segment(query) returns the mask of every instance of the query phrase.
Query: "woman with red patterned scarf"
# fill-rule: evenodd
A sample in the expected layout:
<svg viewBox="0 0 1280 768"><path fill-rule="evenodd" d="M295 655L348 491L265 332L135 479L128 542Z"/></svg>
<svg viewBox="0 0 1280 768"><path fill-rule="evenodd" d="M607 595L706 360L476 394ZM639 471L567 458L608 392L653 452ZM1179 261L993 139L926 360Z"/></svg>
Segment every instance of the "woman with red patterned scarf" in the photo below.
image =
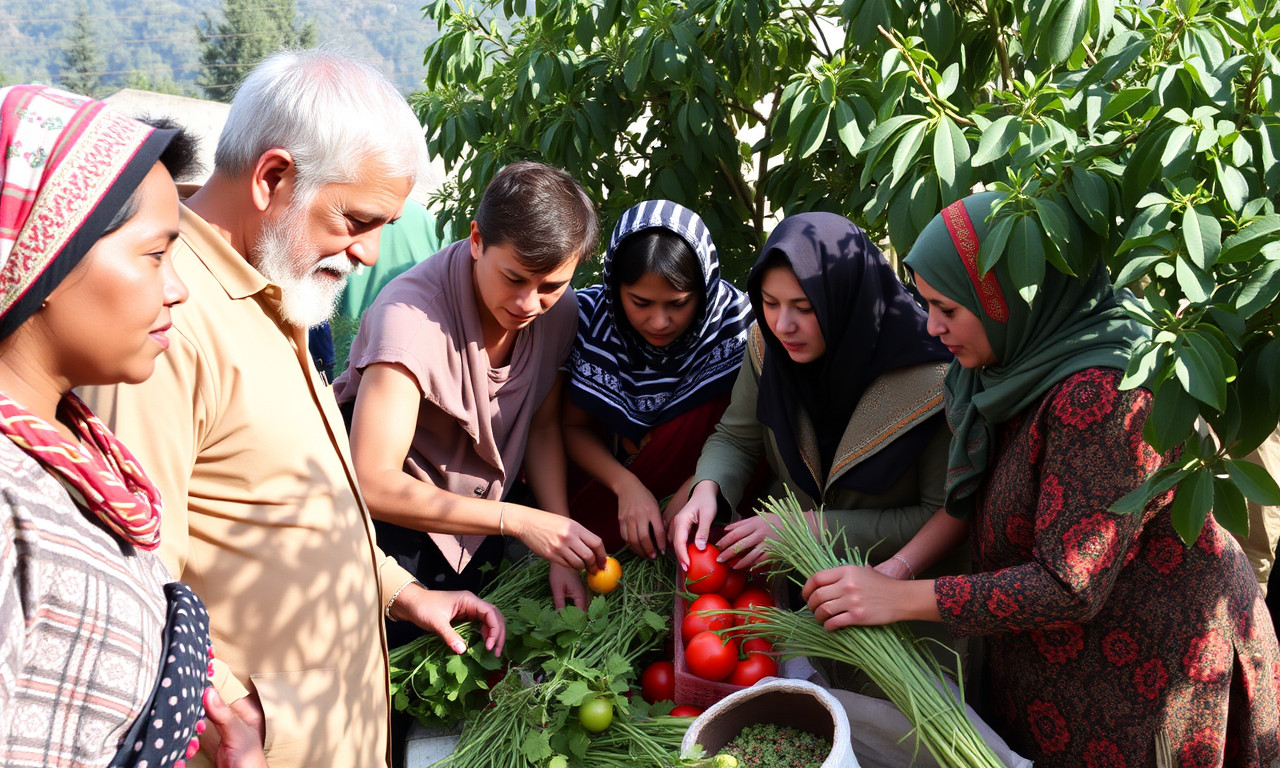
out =
<svg viewBox="0 0 1280 768"><path fill-rule="evenodd" d="M266 766L253 734L207 691L211 652L205 608L185 586L171 581L159 558L161 499L135 460L71 390L79 386L142 381L152 373L156 357L168 347L169 310L188 294L168 260L178 230L179 202L169 167L190 160L190 146L174 140L179 131L157 129L114 112L102 103L40 85L0 88L0 429L0 764L7 766L183 766L197 749L205 705L223 740L213 751L219 766Z"/></svg>
<svg viewBox="0 0 1280 768"><path fill-rule="evenodd" d="M1170 461L1141 437L1153 401L1150 390L1119 386L1142 331L1121 308L1102 263L1082 279L1049 268L1029 305L1012 288L1008 257L983 276L975 263L998 194L983 192L949 206L927 226L905 261L929 307L929 328L956 356L945 381L948 419L953 431L945 490L947 511L972 520L973 574L914 581L889 580L870 570L848 566L814 574L802 593L827 629L914 619L940 621L958 636L984 635L994 724L1012 747L1041 768L1220 766L1267 768L1280 764L1280 657L1275 632L1246 556L1211 516L1192 547L1183 546L1170 517L1174 490L1157 496L1140 512L1124 516L1109 507Z"/></svg>

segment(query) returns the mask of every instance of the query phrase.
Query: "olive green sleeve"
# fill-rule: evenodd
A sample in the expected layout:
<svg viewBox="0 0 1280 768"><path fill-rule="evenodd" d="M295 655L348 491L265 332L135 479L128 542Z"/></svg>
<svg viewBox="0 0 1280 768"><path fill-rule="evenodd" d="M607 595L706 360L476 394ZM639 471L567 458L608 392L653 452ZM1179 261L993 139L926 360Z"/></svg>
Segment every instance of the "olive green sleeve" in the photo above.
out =
<svg viewBox="0 0 1280 768"><path fill-rule="evenodd" d="M719 485L721 495L732 507L736 508L759 460L764 453L765 427L756 419L756 407L758 392L758 381L749 359L744 354L744 360L732 391L731 400L720 421L703 446L690 488L703 480L712 480Z"/></svg>

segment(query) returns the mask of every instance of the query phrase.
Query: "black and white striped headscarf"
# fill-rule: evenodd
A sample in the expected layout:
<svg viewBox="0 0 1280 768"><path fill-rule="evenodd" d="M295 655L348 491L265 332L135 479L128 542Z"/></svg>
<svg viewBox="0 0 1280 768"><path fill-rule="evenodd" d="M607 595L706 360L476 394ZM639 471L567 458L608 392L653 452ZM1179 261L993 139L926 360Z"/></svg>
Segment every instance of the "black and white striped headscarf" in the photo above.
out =
<svg viewBox="0 0 1280 768"><path fill-rule="evenodd" d="M579 333L567 364L571 402L601 421L610 432L636 441L653 428L715 397L727 394L732 388L743 358L747 332L754 318L748 296L721 277L716 249L706 226L694 212L670 200L646 201L626 210L613 232L603 265L603 283L577 291L579 306ZM662 349L649 344L627 324L615 304L611 262L618 245L627 237L641 230L660 227L682 236L699 258L706 290L702 311L682 337Z"/></svg>

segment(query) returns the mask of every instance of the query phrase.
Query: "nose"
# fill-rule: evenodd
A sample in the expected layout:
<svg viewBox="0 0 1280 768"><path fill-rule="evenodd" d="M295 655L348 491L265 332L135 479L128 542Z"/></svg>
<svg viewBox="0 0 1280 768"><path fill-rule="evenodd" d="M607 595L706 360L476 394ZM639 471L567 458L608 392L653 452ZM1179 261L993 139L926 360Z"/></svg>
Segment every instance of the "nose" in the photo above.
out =
<svg viewBox="0 0 1280 768"><path fill-rule="evenodd" d="M777 327L774 335L789 333L794 330L796 326L795 319L791 310L786 307L781 307L778 312L777 317Z"/></svg>
<svg viewBox="0 0 1280 768"><path fill-rule="evenodd" d="M672 325L670 313L661 311L656 311L650 323L653 330L659 332L667 330Z"/></svg>
<svg viewBox="0 0 1280 768"><path fill-rule="evenodd" d="M540 306L538 291L533 288L517 293L516 300L519 309L524 316L528 316L537 312Z"/></svg>
<svg viewBox="0 0 1280 768"><path fill-rule="evenodd" d="M380 232L381 227L373 231L362 234L351 243L346 250L347 255L352 259L365 266L373 266L376 262L379 255Z"/></svg>
<svg viewBox="0 0 1280 768"><path fill-rule="evenodd" d="M926 331L933 337L939 337L945 333L946 327L938 313L935 309L931 308L927 316Z"/></svg>
<svg viewBox="0 0 1280 768"><path fill-rule="evenodd" d="M183 303L189 298L189 290L174 268L171 260L166 256L163 267L163 278L164 282L163 297L165 306L170 307Z"/></svg>

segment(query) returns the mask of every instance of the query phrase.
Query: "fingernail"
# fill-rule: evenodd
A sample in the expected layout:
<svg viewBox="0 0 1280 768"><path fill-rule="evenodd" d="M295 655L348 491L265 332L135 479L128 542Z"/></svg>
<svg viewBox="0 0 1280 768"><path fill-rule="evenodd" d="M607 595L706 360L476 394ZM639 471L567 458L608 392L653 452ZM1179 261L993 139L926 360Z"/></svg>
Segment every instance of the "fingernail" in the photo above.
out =
<svg viewBox="0 0 1280 768"><path fill-rule="evenodd" d="M460 641L456 641L450 644L455 653L462 653L467 649L464 643Z"/></svg>
<svg viewBox="0 0 1280 768"><path fill-rule="evenodd" d="M695 546L700 550L705 549L706 543L705 539L700 538L695 540Z"/></svg>

